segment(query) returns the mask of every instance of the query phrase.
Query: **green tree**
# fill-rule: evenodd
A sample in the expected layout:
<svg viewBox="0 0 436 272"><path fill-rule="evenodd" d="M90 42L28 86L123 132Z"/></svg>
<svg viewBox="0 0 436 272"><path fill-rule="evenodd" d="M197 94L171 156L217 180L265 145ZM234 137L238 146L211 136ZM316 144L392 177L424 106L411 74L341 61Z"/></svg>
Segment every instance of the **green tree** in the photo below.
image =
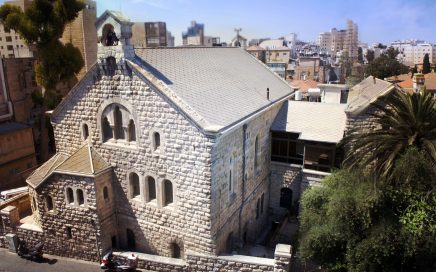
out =
<svg viewBox="0 0 436 272"><path fill-rule="evenodd" d="M362 64L364 63L363 56L363 51L361 47L358 47L358 62Z"/></svg>
<svg viewBox="0 0 436 272"><path fill-rule="evenodd" d="M399 92L395 92L381 98L372 105L378 110L373 114L374 122L376 129L372 130L358 129L350 133L344 138L342 143L350 147L349 151L345 158L344 163L347 168L360 167L372 167L373 171L377 173L384 178L390 179L393 174L393 169L395 161L403 154L408 147L415 146L419 150L423 150L429 159L436 162L436 103L429 93L415 93L411 95Z"/></svg>
<svg viewBox="0 0 436 272"><path fill-rule="evenodd" d="M36 59L35 70L36 81L43 89L43 93L36 93L32 94L35 102L40 102L42 109L40 125L41 135L41 160L44 161L48 159L48 138L46 125L47 120L44 114L47 109L52 109L57 105L60 100L60 96L56 90L56 86L60 83L68 80L80 71L84 64L80 51L70 43L62 44L60 41L66 24L74 20L85 6L82 1L74 0L34 0L29 8L23 11L18 7L13 5L5 4L0 7L0 21L4 26L5 30L14 29L29 46L35 50Z"/></svg>
<svg viewBox="0 0 436 272"><path fill-rule="evenodd" d="M427 54L426 53L423 59L423 66L422 73L425 74L426 74L431 72L431 65L429 59L429 55Z"/></svg>
<svg viewBox="0 0 436 272"><path fill-rule="evenodd" d="M396 58L398 51L391 47L382 54L377 58L370 62L366 68L365 74L374 76L378 78L383 79L392 76L403 74L408 72L409 68L399 62Z"/></svg>
<svg viewBox="0 0 436 272"><path fill-rule="evenodd" d="M418 69L416 63L415 65L412 69L412 76L416 73L418 73Z"/></svg>
<svg viewBox="0 0 436 272"><path fill-rule="evenodd" d="M378 187L373 186L373 173L359 168L341 170L332 174L323 181L323 186L306 190L303 194L301 204L299 250L302 258L314 261L326 269L332 271L434 271L436 264L434 257L436 253L436 198L434 194L436 178L436 168L424 153L411 146L396 163L395 172L395 183L391 184L381 183Z"/></svg>
<svg viewBox="0 0 436 272"><path fill-rule="evenodd" d="M369 64L370 63L374 60L375 57L374 52L373 50L372 50L367 50L366 58Z"/></svg>

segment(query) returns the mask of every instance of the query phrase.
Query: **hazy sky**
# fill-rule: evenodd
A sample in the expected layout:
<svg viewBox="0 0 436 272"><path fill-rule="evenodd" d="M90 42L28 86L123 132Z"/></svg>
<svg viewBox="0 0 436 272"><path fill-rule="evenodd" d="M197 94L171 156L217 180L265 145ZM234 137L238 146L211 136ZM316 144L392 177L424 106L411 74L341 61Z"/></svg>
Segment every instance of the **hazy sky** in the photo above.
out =
<svg viewBox="0 0 436 272"><path fill-rule="evenodd" d="M319 32L328 31L334 27L341 29L345 28L346 19L350 19L357 23L359 28L359 39L364 42L381 42L386 43L400 39L416 38L436 43L436 0L292 0L158 0L97 0L98 16L106 9L120 10L134 21L163 21L167 23L167 28L176 37L176 45L181 43L181 32L186 30L192 20L205 24L205 35L221 37L221 41L230 41L235 35L234 28L242 28L241 34L249 39L267 37L276 38L294 31L302 41L316 41Z"/></svg>
<svg viewBox="0 0 436 272"><path fill-rule="evenodd" d="M192 20L205 24L205 35L221 37L221 41L230 41L235 35L234 28L242 28L241 34L249 39L266 37L275 38L294 32L298 34L299 39L306 41L316 41L319 32L328 31L332 28L345 29L346 19L352 19L359 26L359 39L363 42L379 42L388 43L394 40L416 38L436 43L436 0L272 0L108 0L97 0L97 16L107 9L120 10L133 21L163 21L167 23L167 28L176 37L176 45L181 43L181 33L186 30Z"/></svg>

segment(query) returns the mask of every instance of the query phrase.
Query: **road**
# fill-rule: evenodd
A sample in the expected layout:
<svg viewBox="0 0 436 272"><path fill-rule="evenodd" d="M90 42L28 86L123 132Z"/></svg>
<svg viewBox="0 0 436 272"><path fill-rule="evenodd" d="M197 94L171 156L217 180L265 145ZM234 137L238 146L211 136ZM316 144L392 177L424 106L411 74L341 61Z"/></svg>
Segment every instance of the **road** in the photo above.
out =
<svg viewBox="0 0 436 272"><path fill-rule="evenodd" d="M0 272L68 272L78 272L76 271L85 272L89 272L102 271L100 268L98 263L87 262L55 256L48 255L44 255L44 261L39 263L20 258L16 253L12 253L5 249L0 249Z"/></svg>

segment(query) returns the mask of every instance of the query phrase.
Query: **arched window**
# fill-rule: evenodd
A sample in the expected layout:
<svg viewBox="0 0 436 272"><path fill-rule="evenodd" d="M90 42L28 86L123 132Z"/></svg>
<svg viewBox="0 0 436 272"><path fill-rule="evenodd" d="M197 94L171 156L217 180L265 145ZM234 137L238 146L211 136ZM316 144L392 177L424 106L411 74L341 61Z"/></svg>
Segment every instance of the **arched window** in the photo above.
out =
<svg viewBox="0 0 436 272"><path fill-rule="evenodd" d="M229 170L229 184L228 189L229 187L229 192L232 192L233 190L233 186L232 181L233 183L232 176L232 170Z"/></svg>
<svg viewBox="0 0 436 272"><path fill-rule="evenodd" d="M126 230L127 242L127 249L130 250L135 251L136 249L136 241L134 232L130 229L127 228Z"/></svg>
<svg viewBox="0 0 436 272"><path fill-rule="evenodd" d="M87 124L83 124L82 127L82 132L83 140L86 140L89 136L89 131L88 126Z"/></svg>
<svg viewBox="0 0 436 272"><path fill-rule="evenodd" d="M129 138L128 141L136 141L136 129L134 121L132 119L129 121L128 130L129 134Z"/></svg>
<svg viewBox="0 0 436 272"><path fill-rule="evenodd" d="M158 150L161 144L160 138L160 134L158 132L154 132L153 135L153 140L154 150Z"/></svg>
<svg viewBox="0 0 436 272"><path fill-rule="evenodd" d="M112 129L109 122L107 117L104 117L102 124L103 136L103 141L106 141L112 138L113 138L113 134Z"/></svg>
<svg viewBox="0 0 436 272"><path fill-rule="evenodd" d="M226 242L226 253L231 253L233 248L233 232L230 232L227 237Z"/></svg>
<svg viewBox="0 0 436 272"><path fill-rule="evenodd" d="M174 258L180 258L182 257L181 253L181 249L179 245L176 243L172 243L171 246L171 257Z"/></svg>
<svg viewBox="0 0 436 272"><path fill-rule="evenodd" d="M114 110L114 125L115 139L125 139L124 130L122 120L123 122L122 113L117 105Z"/></svg>
<svg viewBox="0 0 436 272"><path fill-rule="evenodd" d="M152 201L156 199L156 186L155 179L153 177L149 177L147 178L148 196L148 201Z"/></svg>
<svg viewBox="0 0 436 272"><path fill-rule="evenodd" d="M259 143L258 136L256 136L255 141L255 146L254 163L254 168L256 174L258 170L259 156Z"/></svg>
<svg viewBox="0 0 436 272"><path fill-rule="evenodd" d="M139 176L135 173L131 173L129 177L130 189L130 198L134 198L140 195L140 191Z"/></svg>
<svg viewBox="0 0 436 272"><path fill-rule="evenodd" d="M82 189L77 189L76 194L77 192L78 205L84 205L84 194Z"/></svg>
<svg viewBox="0 0 436 272"><path fill-rule="evenodd" d="M168 180L164 180L164 206L168 205L172 203L173 203L173 189L172 182Z"/></svg>
<svg viewBox="0 0 436 272"><path fill-rule="evenodd" d="M47 211L53 211L53 200L51 196L47 196L46 199L46 205Z"/></svg>
<svg viewBox="0 0 436 272"><path fill-rule="evenodd" d="M107 24L103 27L102 34L101 43L106 46L111 46L118 45L118 43L119 39L118 39L114 30L114 28L111 24Z"/></svg>
<svg viewBox="0 0 436 272"><path fill-rule="evenodd" d="M109 199L109 195L107 186L104 186L103 191L103 197L105 201L108 201Z"/></svg>
<svg viewBox="0 0 436 272"><path fill-rule="evenodd" d="M67 200L68 204L74 204L74 193L72 188L67 188Z"/></svg>
<svg viewBox="0 0 436 272"><path fill-rule="evenodd" d="M116 59L113 57L107 57L106 60L106 72L108 76L114 76L116 71L117 67Z"/></svg>

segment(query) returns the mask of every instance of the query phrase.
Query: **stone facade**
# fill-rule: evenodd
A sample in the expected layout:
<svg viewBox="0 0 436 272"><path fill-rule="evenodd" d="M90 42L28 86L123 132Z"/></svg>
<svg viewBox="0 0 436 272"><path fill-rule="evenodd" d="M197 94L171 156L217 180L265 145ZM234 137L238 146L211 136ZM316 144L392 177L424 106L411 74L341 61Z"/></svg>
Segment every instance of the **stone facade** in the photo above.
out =
<svg viewBox="0 0 436 272"><path fill-rule="evenodd" d="M19 239L28 236L44 237L48 253L82 259L95 260L112 248L126 249L146 253L141 265L167 271L181 270L188 264L188 271L209 271L209 262L220 264L213 269L274 270L274 259L264 259L269 265L215 258L219 254L231 251L247 243L255 242L268 223L271 184L270 169L271 126L284 100L275 102L221 131L208 130L200 125L197 116L191 116L192 110L178 100L138 66L138 61L130 41L132 24L116 14L107 11L97 21L97 30L100 35L97 62L70 92L53 113L52 120L56 142L57 155L43 166L28 179L35 229L23 228L18 233ZM104 37L111 31L115 31L118 41L113 43ZM95 151L81 157L77 156L85 146ZM162 258L158 260L144 260L154 255ZM106 165L103 170L95 170L99 163ZM209 257L199 260L198 254ZM101 157L96 163L94 156ZM179 265L170 265L171 260Z"/></svg>

